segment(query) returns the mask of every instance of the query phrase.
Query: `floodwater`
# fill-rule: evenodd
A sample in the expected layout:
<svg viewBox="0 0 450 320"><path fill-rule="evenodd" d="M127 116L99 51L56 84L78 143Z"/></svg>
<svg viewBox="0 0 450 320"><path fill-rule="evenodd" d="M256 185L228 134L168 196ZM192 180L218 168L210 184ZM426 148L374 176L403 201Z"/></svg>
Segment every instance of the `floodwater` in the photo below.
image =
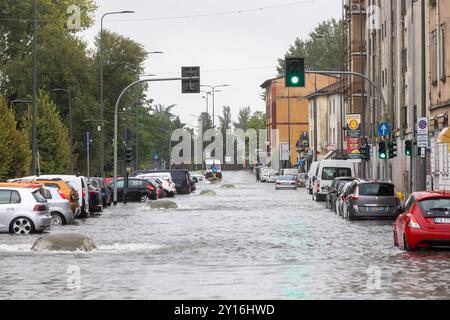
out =
<svg viewBox="0 0 450 320"><path fill-rule="evenodd" d="M22 237L0 234L0 299L265 299L448 299L450 290L450 251L426 251L406 254L393 246L392 222L375 221L347 222L323 207L324 203L313 203L306 191L274 191L274 184L257 184L254 176L246 172L224 172L224 183L235 183L236 189L222 189L219 185L199 184L196 194L174 198L180 209L154 210L143 204L130 204L108 209L101 216L79 221L74 226L54 227L50 233L82 233L90 236L97 242L98 250L88 253L53 252L43 253L32 252L30 248L39 235ZM217 196L200 196L200 190L215 189Z"/></svg>

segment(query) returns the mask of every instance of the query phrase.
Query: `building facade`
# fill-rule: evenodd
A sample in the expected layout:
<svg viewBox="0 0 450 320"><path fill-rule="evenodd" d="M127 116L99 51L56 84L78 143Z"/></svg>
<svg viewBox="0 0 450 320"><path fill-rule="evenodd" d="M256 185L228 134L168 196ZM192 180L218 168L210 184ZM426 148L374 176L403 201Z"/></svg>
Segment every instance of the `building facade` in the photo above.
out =
<svg viewBox="0 0 450 320"><path fill-rule="evenodd" d="M290 144L290 163L283 165L294 167L298 165L299 160L299 155L296 151L298 148L298 141L304 134L309 132L309 121L308 100L304 97L314 90L316 83L318 88L323 88L337 81L336 77L306 74L305 87L299 88L286 88L284 77L267 80L260 87L265 90L265 96L268 134L267 141L273 141L272 130L277 130L278 134L279 144ZM271 163L275 170L284 164L279 163ZM272 145L268 145L268 152L269 158L272 153Z"/></svg>
<svg viewBox="0 0 450 320"><path fill-rule="evenodd" d="M431 146L432 150L431 157L431 169L433 177L433 187L437 190L450 190L450 130L448 126L448 118L450 111L450 1L442 0L437 0L430 3L429 16L429 23L430 88L430 114Z"/></svg>

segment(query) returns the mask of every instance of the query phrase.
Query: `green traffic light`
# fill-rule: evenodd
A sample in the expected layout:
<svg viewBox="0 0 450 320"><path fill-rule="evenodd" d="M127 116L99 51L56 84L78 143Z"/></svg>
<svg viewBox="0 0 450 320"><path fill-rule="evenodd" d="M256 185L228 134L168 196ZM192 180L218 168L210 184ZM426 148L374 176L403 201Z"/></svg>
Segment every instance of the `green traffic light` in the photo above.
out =
<svg viewBox="0 0 450 320"><path fill-rule="evenodd" d="M292 76L294 77L291 77L291 83L295 85L299 83L300 79L296 76Z"/></svg>
<svg viewBox="0 0 450 320"><path fill-rule="evenodd" d="M384 160L385 159L387 158L385 153L380 153L380 159Z"/></svg>

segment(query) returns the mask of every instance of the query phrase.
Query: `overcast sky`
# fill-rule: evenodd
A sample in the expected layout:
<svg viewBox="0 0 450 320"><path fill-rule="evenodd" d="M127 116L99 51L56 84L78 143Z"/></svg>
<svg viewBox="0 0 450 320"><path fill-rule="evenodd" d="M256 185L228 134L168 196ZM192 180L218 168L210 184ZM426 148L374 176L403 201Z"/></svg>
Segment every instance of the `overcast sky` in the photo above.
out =
<svg viewBox="0 0 450 320"><path fill-rule="evenodd" d="M181 66L200 66L202 83L211 85L230 84L220 93L216 93L216 115L221 112L223 105L230 105L234 120L240 108L250 106L253 111L259 110L264 111L264 103L260 97L260 84L276 75L277 58L281 57L297 37L305 38L319 22L333 17L338 19L341 15L341 0L307 0L295 5L248 12L177 19L154 20L154 18L189 16L277 6L301 2L297 0L171 0L156 1L152 0L97 0L98 8L95 25L83 35L91 43L100 29L100 18L103 13L112 11L135 10L136 14L109 16L104 19L104 27L128 37L144 45L146 51L164 51L162 55L150 55L146 63L146 73L156 74L161 77L180 76ZM206 104L202 94L182 95L180 82L150 84L148 95L158 103L167 105L176 104L175 112L180 115L182 121L192 125L196 124L195 116L206 110ZM210 100L210 113L213 106Z"/></svg>

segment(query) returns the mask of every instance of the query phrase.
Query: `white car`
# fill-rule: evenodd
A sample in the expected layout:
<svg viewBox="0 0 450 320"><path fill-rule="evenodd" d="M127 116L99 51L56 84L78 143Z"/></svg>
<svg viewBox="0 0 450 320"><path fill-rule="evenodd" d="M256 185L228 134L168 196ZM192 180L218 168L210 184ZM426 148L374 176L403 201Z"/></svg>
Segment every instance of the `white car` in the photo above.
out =
<svg viewBox="0 0 450 320"><path fill-rule="evenodd" d="M49 206L46 200L41 194L40 188L26 188L0 187L0 232L21 235L26 235L47 230L50 229L52 222L52 218L49 212Z"/></svg>
<svg viewBox="0 0 450 320"><path fill-rule="evenodd" d="M287 175L285 176L280 176L277 178L275 188L276 190L289 189L297 190L298 188L297 186L296 177L291 175Z"/></svg>
<svg viewBox="0 0 450 320"><path fill-rule="evenodd" d="M279 174L277 171L273 171L269 172L267 179L266 177L266 182L271 183L275 183L277 181Z"/></svg>
<svg viewBox="0 0 450 320"><path fill-rule="evenodd" d="M167 195L171 197L175 196L177 192L175 183L172 181L170 173L148 173L146 174L139 175L135 178L144 179L156 179L162 186Z"/></svg>
<svg viewBox="0 0 450 320"><path fill-rule="evenodd" d="M45 187L44 190L45 194L45 198L46 198L49 205L49 211L52 218L52 223L55 225L60 225L73 224L75 218L71 208L70 201L63 198L59 192L58 193L58 188L52 187Z"/></svg>
<svg viewBox="0 0 450 320"><path fill-rule="evenodd" d="M79 196L79 203L81 208L81 212L80 217L86 218L90 216L89 207L89 195L88 182L86 178L82 176L62 175L40 175L39 177L37 176L24 177L19 179L15 179L15 181L26 180L26 181L40 179L48 179L46 180L58 179L67 183L71 186L78 192Z"/></svg>
<svg viewBox="0 0 450 320"><path fill-rule="evenodd" d="M344 177L351 177L355 176L355 169L354 162L347 160L322 160L319 164L317 171L316 178L314 182L313 189L313 200L317 201L322 200L326 200L327 195L332 182L335 178Z"/></svg>
<svg viewBox="0 0 450 320"><path fill-rule="evenodd" d="M201 182L205 180L205 178L202 174L195 172L190 172L190 175L191 177L196 183Z"/></svg>

